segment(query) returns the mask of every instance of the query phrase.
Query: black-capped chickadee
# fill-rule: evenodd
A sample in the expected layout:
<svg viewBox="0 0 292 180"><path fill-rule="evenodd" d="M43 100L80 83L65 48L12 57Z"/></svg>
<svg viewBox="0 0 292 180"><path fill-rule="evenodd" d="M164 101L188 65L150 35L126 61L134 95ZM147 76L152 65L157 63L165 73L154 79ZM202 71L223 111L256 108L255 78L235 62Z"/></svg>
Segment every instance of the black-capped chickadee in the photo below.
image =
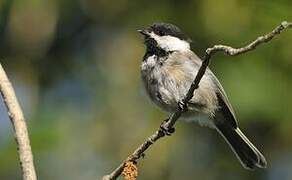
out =
<svg viewBox="0 0 292 180"><path fill-rule="evenodd" d="M146 52L143 58L141 69L142 79L147 93L152 101L161 108L169 113L173 113L177 108L178 103L182 100L188 91L199 69L202 62L200 58L190 49L190 44L191 40L175 25L164 23L154 23L153 25L141 30L137 30L145 37ZM268 165L265 158L260 152L248 139L239 128L236 119L234 111L219 81L209 68L205 74L201 80L198 89L195 90L193 97L187 105L188 111L183 114L183 118L189 120L197 122L201 125L216 129L222 135L233 151L245 169L254 169L255 167L264 168Z"/></svg>

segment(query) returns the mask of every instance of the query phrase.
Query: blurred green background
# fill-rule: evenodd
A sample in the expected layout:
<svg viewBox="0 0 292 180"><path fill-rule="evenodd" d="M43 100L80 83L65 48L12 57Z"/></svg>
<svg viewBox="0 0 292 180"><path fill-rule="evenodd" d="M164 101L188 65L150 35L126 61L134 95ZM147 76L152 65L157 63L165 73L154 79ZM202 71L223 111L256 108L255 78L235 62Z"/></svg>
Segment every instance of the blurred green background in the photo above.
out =
<svg viewBox="0 0 292 180"><path fill-rule="evenodd" d="M155 131L166 115L150 103L145 94L140 79L140 64L144 51L143 38L135 31L154 22L168 22L176 24L193 39L192 49L202 57L206 48L216 44L226 44L239 47L254 39L258 36L270 31L284 20L292 21L292 0L273 1L207 0L156 1L144 0L137 1L123 0L0 0L0 48L1 62L12 81L28 122L37 173L40 180L68 179L73 180L90 180L99 178L112 170L149 135ZM241 128L265 155L268 161L268 169L244 170L222 138L215 131L200 127L196 124L179 122L174 136L160 141L147 152L146 158L139 163L139 180L153 179L174 180L180 179L225 180L292 180L292 113L291 109L292 103L292 33L290 29L271 42L261 46L255 51L236 57L228 57L218 53L213 59L211 68L221 81L237 114ZM15 142L5 108L1 101L0 109L0 180L21 180Z"/></svg>

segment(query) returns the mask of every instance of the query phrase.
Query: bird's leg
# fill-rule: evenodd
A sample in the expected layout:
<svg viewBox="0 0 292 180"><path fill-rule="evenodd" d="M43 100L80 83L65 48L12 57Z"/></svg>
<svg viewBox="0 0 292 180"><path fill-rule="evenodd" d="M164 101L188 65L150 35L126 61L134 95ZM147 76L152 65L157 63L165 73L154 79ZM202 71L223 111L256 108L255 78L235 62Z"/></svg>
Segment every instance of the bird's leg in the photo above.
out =
<svg viewBox="0 0 292 180"><path fill-rule="evenodd" d="M169 119L167 119L163 121L160 126L160 130L166 135L169 136L175 132L175 128L173 127L169 128L168 126L167 128L167 123Z"/></svg>
<svg viewBox="0 0 292 180"><path fill-rule="evenodd" d="M178 107L180 111L185 112L188 110L187 103L183 102L183 100L180 100L178 103Z"/></svg>

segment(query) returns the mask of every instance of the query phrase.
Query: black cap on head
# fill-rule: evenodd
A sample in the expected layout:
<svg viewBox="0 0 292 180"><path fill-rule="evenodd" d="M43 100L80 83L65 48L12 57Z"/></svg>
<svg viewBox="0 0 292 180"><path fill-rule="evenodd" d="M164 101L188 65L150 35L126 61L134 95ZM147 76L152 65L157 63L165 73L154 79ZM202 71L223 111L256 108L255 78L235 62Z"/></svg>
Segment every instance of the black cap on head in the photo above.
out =
<svg viewBox="0 0 292 180"><path fill-rule="evenodd" d="M186 41L191 42L191 40L188 36L183 33L182 32L178 27L172 24L166 23L155 23L146 29L149 30L147 31L153 32L158 35L163 36L164 36L168 35L173 36Z"/></svg>

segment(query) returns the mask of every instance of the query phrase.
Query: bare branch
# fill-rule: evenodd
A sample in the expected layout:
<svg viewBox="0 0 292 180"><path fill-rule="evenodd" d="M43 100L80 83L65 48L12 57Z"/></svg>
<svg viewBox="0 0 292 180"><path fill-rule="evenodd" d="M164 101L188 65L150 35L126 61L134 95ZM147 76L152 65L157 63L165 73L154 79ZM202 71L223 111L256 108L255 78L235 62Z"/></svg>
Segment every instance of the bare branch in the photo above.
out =
<svg viewBox="0 0 292 180"><path fill-rule="evenodd" d="M184 106L178 105L176 112L174 112L166 123L164 127L171 129L175 124L178 119L181 115L183 113L188 110L186 104L193 98L194 92L199 86L199 84L210 62L212 55L222 50L226 55L234 56L245 53L254 49L261 44L268 42L273 39L276 35L280 34L284 29L292 28L292 24L285 21L283 21L280 25L276 27L273 31L265 35L259 37L247 45L243 47L239 48L234 48L229 46L223 45L215 45L211 48L208 48L205 52L205 56L203 60L202 64L188 92L185 97L179 102ZM110 174L103 177L102 180L113 180L120 176L126 163L130 161L135 162L141 157L143 156L145 151L156 141L161 138L165 136L164 132L159 129L152 135L142 144L123 162Z"/></svg>
<svg viewBox="0 0 292 180"><path fill-rule="evenodd" d="M0 65L0 91L7 109L9 117L13 126L14 134L18 149L20 164L22 172L22 179L25 180L37 180L37 179L33 162L33 155L32 155L30 143L26 124L22 111L17 99L13 88L1 64Z"/></svg>

